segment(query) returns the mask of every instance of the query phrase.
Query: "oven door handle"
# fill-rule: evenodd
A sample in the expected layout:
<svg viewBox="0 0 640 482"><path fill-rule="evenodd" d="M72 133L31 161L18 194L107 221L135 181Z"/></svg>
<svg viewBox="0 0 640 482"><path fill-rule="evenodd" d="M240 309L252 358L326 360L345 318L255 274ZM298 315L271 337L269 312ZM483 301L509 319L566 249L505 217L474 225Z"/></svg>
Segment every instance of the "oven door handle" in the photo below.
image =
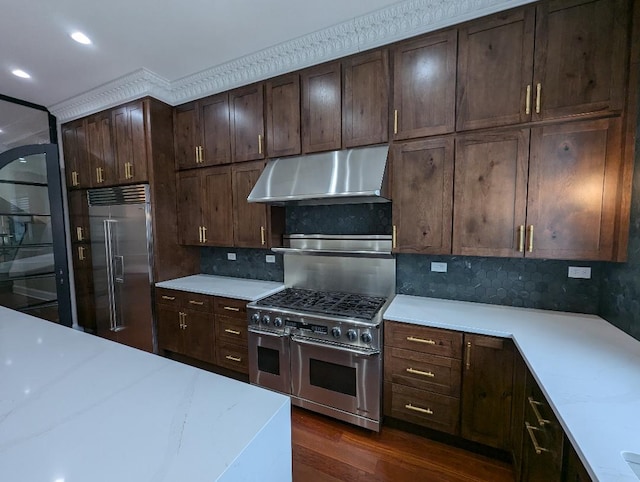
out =
<svg viewBox="0 0 640 482"><path fill-rule="evenodd" d="M309 339L295 336L291 336L291 340L301 344L309 345L317 347L334 349L347 352L359 356L373 356L381 354L379 350L373 350L369 351L359 350L342 346L337 346L332 344L313 341Z"/></svg>
<svg viewBox="0 0 640 482"><path fill-rule="evenodd" d="M264 335L272 337L281 338L288 336L287 334L283 333L284 334L279 334L270 332L257 330L250 328L248 328L248 332L251 333L262 336L263 335Z"/></svg>

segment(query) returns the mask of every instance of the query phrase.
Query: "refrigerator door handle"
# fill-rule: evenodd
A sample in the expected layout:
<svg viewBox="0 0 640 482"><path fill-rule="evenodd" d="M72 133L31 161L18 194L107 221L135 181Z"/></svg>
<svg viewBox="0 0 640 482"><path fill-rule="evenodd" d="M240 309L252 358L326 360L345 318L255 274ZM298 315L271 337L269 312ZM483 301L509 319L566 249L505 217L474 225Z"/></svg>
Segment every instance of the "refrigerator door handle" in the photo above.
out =
<svg viewBox="0 0 640 482"><path fill-rule="evenodd" d="M113 268L113 241L111 224L116 221L108 220L104 220L103 223L104 227L105 239L106 261L108 294L109 304L110 328L111 331L116 331L117 325L115 303L114 271Z"/></svg>
<svg viewBox="0 0 640 482"><path fill-rule="evenodd" d="M114 278L115 282L120 283L124 283L124 256L118 255L113 257L114 265Z"/></svg>

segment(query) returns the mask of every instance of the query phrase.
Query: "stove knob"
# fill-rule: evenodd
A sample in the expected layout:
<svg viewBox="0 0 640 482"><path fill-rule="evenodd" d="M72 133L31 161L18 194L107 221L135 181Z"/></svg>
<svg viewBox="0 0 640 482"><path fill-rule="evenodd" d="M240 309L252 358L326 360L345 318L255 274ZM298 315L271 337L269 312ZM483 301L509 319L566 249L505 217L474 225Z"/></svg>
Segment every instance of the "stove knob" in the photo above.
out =
<svg viewBox="0 0 640 482"><path fill-rule="evenodd" d="M339 327L334 327L333 329L332 327L331 333L334 338L339 339L341 336L341 331Z"/></svg>
<svg viewBox="0 0 640 482"><path fill-rule="evenodd" d="M350 342L351 341L356 341L358 337L356 331L352 329L349 329L347 332L347 336Z"/></svg>
<svg viewBox="0 0 640 482"><path fill-rule="evenodd" d="M251 322L254 324L258 324L260 320L260 316L259 313L254 313L251 317Z"/></svg>
<svg viewBox="0 0 640 482"><path fill-rule="evenodd" d="M371 343L372 339L372 335L368 332L366 332L362 334L361 337L362 342L366 343L367 344Z"/></svg>
<svg viewBox="0 0 640 482"><path fill-rule="evenodd" d="M263 315L262 319L262 323L265 325L269 325L271 321L270 316L268 315Z"/></svg>
<svg viewBox="0 0 640 482"><path fill-rule="evenodd" d="M282 327L283 323L283 321L281 317L276 317L274 320L273 325L274 323L274 327Z"/></svg>

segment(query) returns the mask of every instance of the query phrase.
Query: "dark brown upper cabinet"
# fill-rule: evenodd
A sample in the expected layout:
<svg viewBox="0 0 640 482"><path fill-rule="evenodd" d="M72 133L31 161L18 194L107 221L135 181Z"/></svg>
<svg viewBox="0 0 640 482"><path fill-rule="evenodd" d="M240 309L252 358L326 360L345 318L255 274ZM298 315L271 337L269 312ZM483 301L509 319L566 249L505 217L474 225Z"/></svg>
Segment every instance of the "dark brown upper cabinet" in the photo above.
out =
<svg viewBox="0 0 640 482"><path fill-rule="evenodd" d="M430 34L411 41L399 44L393 49L394 67L393 118L393 138L397 140L449 133L454 130L457 38L457 30L453 29L433 34Z"/></svg>
<svg viewBox="0 0 640 482"><path fill-rule="evenodd" d="M115 162L118 184L123 184L144 182L148 180L147 167L147 122L148 106L145 108L145 100L133 102L112 110L112 130Z"/></svg>
<svg viewBox="0 0 640 482"><path fill-rule="evenodd" d="M111 136L112 131L111 126L111 113L107 111L87 117L87 136L88 152L90 168L90 183L91 187L100 187L109 186L115 184L117 178L113 152L113 148Z"/></svg>
<svg viewBox="0 0 640 482"><path fill-rule="evenodd" d="M80 119L65 124L62 128L62 143L67 183L67 188L72 189L86 188L90 187L90 178L91 170L88 156L86 126L86 119Z"/></svg>
<svg viewBox="0 0 640 482"><path fill-rule="evenodd" d="M389 126L388 118L389 92L389 67L388 52L385 48L372 52L352 57L344 61L342 65L343 72L342 118L342 143L345 148L375 144L387 142Z"/></svg>
<svg viewBox="0 0 640 482"><path fill-rule="evenodd" d="M72 243L81 242L90 243L89 215L86 190L74 190L69 192L67 197L68 201L70 227L71 229L71 239Z"/></svg>
<svg viewBox="0 0 640 482"><path fill-rule="evenodd" d="M229 92L229 98L231 125L231 146L232 162L240 162L265 158L264 137L264 83L257 83Z"/></svg>
<svg viewBox="0 0 640 482"><path fill-rule="evenodd" d="M276 157L300 154L301 150L300 119L300 77L298 72L271 80L265 83L266 99L267 106L266 113L267 137L267 157Z"/></svg>
<svg viewBox="0 0 640 482"><path fill-rule="evenodd" d="M453 137L438 138L394 144L392 154L392 167L391 184L393 204L393 252L410 253L443 254L451 254L454 145Z"/></svg>
<svg viewBox="0 0 640 482"><path fill-rule="evenodd" d="M341 137L342 126L341 99L341 62L334 62L307 69L301 72L302 114L302 152L307 153L341 149L342 144Z"/></svg>
<svg viewBox="0 0 640 482"><path fill-rule="evenodd" d="M228 93L222 93L174 108L174 139L176 163L176 169L183 169L231 163L229 100Z"/></svg>

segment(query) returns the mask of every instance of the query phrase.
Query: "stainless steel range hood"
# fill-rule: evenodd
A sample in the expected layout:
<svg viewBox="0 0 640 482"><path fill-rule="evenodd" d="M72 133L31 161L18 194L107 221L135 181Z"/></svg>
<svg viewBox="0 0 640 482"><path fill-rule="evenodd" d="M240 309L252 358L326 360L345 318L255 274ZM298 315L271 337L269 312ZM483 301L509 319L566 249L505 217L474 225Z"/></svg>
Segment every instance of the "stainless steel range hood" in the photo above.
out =
<svg viewBox="0 0 640 482"><path fill-rule="evenodd" d="M257 202L273 204L303 204L314 205L382 202L388 202L386 190L386 164L389 145L376 146L275 159L269 161L248 198L248 202Z"/></svg>

